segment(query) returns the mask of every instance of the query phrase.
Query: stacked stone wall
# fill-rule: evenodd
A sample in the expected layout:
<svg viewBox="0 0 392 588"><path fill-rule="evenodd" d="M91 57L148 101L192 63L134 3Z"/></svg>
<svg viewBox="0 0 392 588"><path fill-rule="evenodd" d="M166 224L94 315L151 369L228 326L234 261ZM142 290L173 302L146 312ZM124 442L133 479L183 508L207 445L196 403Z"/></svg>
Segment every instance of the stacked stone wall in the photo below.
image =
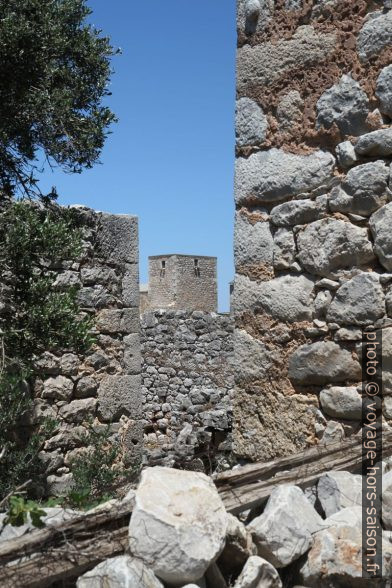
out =
<svg viewBox="0 0 392 588"><path fill-rule="evenodd" d="M96 430L102 430L110 425L111 438L121 449L120 456L126 466L132 467L141 460L142 445L141 368L140 345L138 264L138 224L137 217L99 213L83 207L76 207L83 229L83 248L80 259L64 262L56 270L57 276L54 287L60 290L71 285L78 287L78 299L82 312L91 315L94 321L93 334L96 342L84 356L66 351L56 355L48 351L36 362L42 376L35 383L32 424L47 416L56 423L52 437L47 440L40 456L46 467L49 494L64 493L72 485L71 461L84 450L85 438L90 422Z"/></svg>
<svg viewBox="0 0 392 588"><path fill-rule="evenodd" d="M392 262L392 189L390 173L392 150L392 6L390 2L357 0L238 0L237 102L236 107L235 254L236 276L232 305L236 323L234 348L236 389L234 397L234 450L238 456L250 460L271 458L297 451L326 440L356 433L361 425L361 370L360 361L362 329L372 325L383 330L385 399L383 409L386 427L391 420Z"/></svg>
<svg viewBox="0 0 392 588"><path fill-rule="evenodd" d="M150 465L159 464L209 471L228 467L231 449L231 406L234 381L232 372L233 322L230 316L198 311L159 310L145 313L141 316L142 382L145 446L145 459Z"/></svg>

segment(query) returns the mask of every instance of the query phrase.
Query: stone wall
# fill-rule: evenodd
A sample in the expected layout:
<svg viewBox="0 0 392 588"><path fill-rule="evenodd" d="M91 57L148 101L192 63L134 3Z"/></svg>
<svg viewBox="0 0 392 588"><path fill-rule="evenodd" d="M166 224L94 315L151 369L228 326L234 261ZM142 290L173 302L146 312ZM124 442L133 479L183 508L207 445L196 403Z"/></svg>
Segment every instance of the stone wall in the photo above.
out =
<svg viewBox="0 0 392 588"><path fill-rule="evenodd" d="M231 449L231 396L234 382L231 367L233 343L232 339L233 323L230 316L202 312L161 310L144 313L141 318L142 374L142 386L146 461L151 465L158 464L210 471L227 467Z"/></svg>
<svg viewBox="0 0 392 588"><path fill-rule="evenodd" d="M235 197L236 205L235 250L236 277L232 304L236 323L234 348L236 387L234 406L234 448L237 455L248 460L267 459L294 452L328 439L349 435L358 430L361 413L361 384L360 350L361 328L372 325L383 329L385 394L384 415L387 421L392 417L391 402L392 280L392 198L390 172L392 149L392 5L390 1L340 0L238 0L238 34Z"/></svg>
<svg viewBox="0 0 392 588"><path fill-rule="evenodd" d="M114 441L119 444L124 464L130 466L141 460L142 438L141 415L142 407L140 387L141 381L138 275L138 223L136 217L98 213L83 207L76 207L81 218L84 234L83 250L80 259L62 263L54 286L60 289L65 286L74 285L79 288L78 299L83 311L93 316L95 321L94 334L96 342L85 356L66 352L58 357L47 351L38 361L38 366L44 375L36 381L34 420L46 416L55 420L57 425L52 437L47 441L41 457L47 467L49 491L53 494L61 493L69 487L72 482L70 471L70 461L82 450L87 422L91 419L97 430L103 429L109 422Z"/></svg>

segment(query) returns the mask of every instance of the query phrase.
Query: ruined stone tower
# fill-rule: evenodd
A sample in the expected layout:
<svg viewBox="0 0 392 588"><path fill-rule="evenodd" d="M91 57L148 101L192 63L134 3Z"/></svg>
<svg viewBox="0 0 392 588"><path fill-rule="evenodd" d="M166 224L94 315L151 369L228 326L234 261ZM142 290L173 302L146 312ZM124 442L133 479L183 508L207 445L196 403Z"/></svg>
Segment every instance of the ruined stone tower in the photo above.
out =
<svg viewBox="0 0 392 588"><path fill-rule="evenodd" d="M351 435L359 429L361 414L361 369L359 360L362 328L371 325L383 330L385 399L383 409L386 427L392 417L391 395L392 287L392 212L390 173L392 150L392 3L388 0L239 0L236 123L236 172L235 283L232 303L236 321L235 346L236 393L234 397L234 445L236 454L245 459L267 459L294 452L328 439Z"/></svg>
<svg viewBox="0 0 392 588"><path fill-rule="evenodd" d="M215 312L217 308L217 257L184 255L180 254L149 256L149 282L148 287L141 287L142 310L153 309L194 310L201 310L207 312Z"/></svg>

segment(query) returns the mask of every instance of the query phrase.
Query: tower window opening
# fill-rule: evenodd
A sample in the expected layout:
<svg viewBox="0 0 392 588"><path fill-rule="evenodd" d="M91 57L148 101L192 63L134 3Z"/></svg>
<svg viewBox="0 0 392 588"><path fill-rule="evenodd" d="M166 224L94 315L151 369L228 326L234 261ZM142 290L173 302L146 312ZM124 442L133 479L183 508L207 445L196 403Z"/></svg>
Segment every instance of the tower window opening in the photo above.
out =
<svg viewBox="0 0 392 588"><path fill-rule="evenodd" d="M200 277L200 276L199 260L194 258L194 269L195 275L196 277Z"/></svg>
<svg viewBox="0 0 392 588"><path fill-rule="evenodd" d="M160 276L163 277L165 276L166 262L167 261L163 260L162 259L161 264Z"/></svg>

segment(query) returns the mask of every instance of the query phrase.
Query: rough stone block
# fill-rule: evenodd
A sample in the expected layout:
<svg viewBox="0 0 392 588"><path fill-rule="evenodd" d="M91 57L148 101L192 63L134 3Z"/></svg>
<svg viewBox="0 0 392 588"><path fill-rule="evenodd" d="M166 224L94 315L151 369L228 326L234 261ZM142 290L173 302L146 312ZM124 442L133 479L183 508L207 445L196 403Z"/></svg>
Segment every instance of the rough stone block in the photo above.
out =
<svg viewBox="0 0 392 588"><path fill-rule="evenodd" d="M391 229L392 223L392 202L391 202L381 208L370 217L369 225L374 239L374 250L380 262L387 271L392 271L392 233Z"/></svg>
<svg viewBox="0 0 392 588"><path fill-rule="evenodd" d="M327 209L327 199L325 195L317 198L314 200L306 199L287 202L274 207L271 212L271 221L275 226L284 227L307 224L321 218L326 215Z"/></svg>
<svg viewBox="0 0 392 588"><path fill-rule="evenodd" d="M117 264L126 263L138 263L138 219L134 216L102 213L100 217L99 229L97 237L98 241L98 250L101 256L108 262Z"/></svg>
<svg viewBox="0 0 392 588"><path fill-rule="evenodd" d="M381 70L381 72L377 80L376 93L379 100L379 107L381 112L385 115L392 119L392 64L391 64Z"/></svg>
<svg viewBox="0 0 392 588"><path fill-rule="evenodd" d="M332 218L325 218L310 224L297 236L298 258L305 269L314 274L326 277L333 278L336 271L349 268L363 266L374 260L373 246L368 238L367 229L355 226L348 222Z"/></svg>
<svg viewBox="0 0 392 588"><path fill-rule="evenodd" d="M124 352L124 366L126 374L139 374L141 370L141 365L142 357L141 359L140 339L138 333L134 334L130 334L123 339L125 347Z"/></svg>
<svg viewBox="0 0 392 588"><path fill-rule="evenodd" d="M320 98L317 103L317 126L324 126L327 130L335 123L343 134L357 136L368 130L366 123L366 119L369 111L369 101L367 96L358 82L348 75L343 75L339 82L326 91Z"/></svg>
<svg viewBox="0 0 392 588"><path fill-rule="evenodd" d="M126 308L124 309L104 309L97 315L96 324L97 329L102 333L109 334L124 334L139 333L139 324L140 320L138 308Z"/></svg>
<svg viewBox="0 0 392 588"><path fill-rule="evenodd" d="M104 422L119 420L122 415L127 416L134 419L141 418L142 405L141 386L140 376L136 375L115 375L105 377L101 382L98 392L98 413Z"/></svg>
<svg viewBox="0 0 392 588"><path fill-rule="evenodd" d="M122 299L123 305L129 307L134 308L139 306L139 271L138 264L126 264L125 269L124 275L122 281Z"/></svg>
<svg viewBox="0 0 392 588"><path fill-rule="evenodd" d="M290 379L297 384L306 385L310 385L317 384L322 385L334 382L359 381L361 377L361 368L359 363L348 350L344 349L332 341L320 341L315 343L302 345L294 352L289 361L289 369L288 374Z"/></svg>
<svg viewBox="0 0 392 588"><path fill-rule="evenodd" d="M380 284L379 275L373 272L368 273L361 273L344 283L337 291L327 313L327 321L341 324L361 326L370 325L385 314L385 302L383 290Z"/></svg>
<svg viewBox="0 0 392 588"><path fill-rule="evenodd" d="M361 136L355 145L355 149L356 153L362 156L375 157L384 157L392 155L392 129L388 128L389 129L382 129L371 132Z"/></svg>
<svg viewBox="0 0 392 588"><path fill-rule="evenodd" d="M267 118L258 104L249 98L244 97L236 101L236 143L238 147L250 146L259 144L265 141L268 124Z"/></svg>
<svg viewBox="0 0 392 588"><path fill-rule="evenodd" d="M320 396L320 400L323 411L329 416L342 419L357 421L361 419L362 413L362 400L361 396L358 392L356 387L344 387L332 386L321 391Z"/></svg>
<svg viewBox="0 0 392 588"><path fill-rule="evenodd" d="M357 48L361 61L365 62L378 54L386 47L390 46L392 42L392 10L384 14L381 12L376 12L372 14L372 17L367 20L359 33L357 40Z"/></svg>
<svg viewBox="0 0 392 588"><path fill-rule="evenodd" d="M237 204L278 202L304 192L309 192L330 181L332 177L335 161L333 156L327 152L318 151L309 155L297 155L285 152L279 149L274 148L267 151L262 151L251 155L247 158L238 158L236 163L235 194Z"/></svg>
<svg viewBox="0 0 392 588"><path fill-rule="evenodd" d="M270 227L268 222L264 221L252 223L242 213L237 213L235 223L234 252L236 265L240 266L248 264L266 264L272 265L273 255L273 238Z"/></svg>

